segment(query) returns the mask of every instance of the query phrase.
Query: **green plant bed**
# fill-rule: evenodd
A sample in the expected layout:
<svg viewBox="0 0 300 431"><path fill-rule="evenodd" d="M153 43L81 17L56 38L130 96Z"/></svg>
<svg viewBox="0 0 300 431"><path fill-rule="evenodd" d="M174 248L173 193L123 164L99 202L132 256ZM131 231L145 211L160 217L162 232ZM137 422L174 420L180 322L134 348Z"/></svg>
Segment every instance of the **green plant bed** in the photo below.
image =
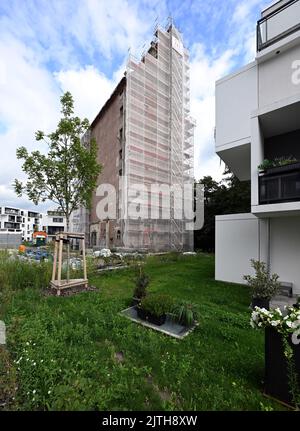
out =
<svg viewBox="0 0 300 431"><path fill-rule="evenodd" d="M170 312L174 306L174 302L171 296L166 295L162 294L151 294L144 297L138 305L137 310L138 315L141 319L146 320L159 326L165 323L166 319L166 314Z"/></svg>
<svg viewBox="0 0 300 431"><path fill-rule="evenodd" d="M158 326L160 326L164 324L166 320L166 316L165 312L164 314L157 315L150 312L148 312L144 310L139 306L136 307L138 317L144 320L154 324Z"/></svg>

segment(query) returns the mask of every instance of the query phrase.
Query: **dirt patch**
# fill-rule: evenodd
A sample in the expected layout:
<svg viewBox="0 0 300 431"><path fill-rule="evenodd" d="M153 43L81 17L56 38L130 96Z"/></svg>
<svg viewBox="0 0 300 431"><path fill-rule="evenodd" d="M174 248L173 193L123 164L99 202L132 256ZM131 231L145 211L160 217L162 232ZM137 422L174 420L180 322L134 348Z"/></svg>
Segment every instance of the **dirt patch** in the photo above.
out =
<svg viewBox="0 0 300 431"><path fill-rule="evenodd" d="M73 287L64 289L61 290L60 296L70 296L78 294L84 292L99 291L99 289L93 286L83 287L85 286L75 286L77 287ZM45 296L58 296L57 294L57 290L52 288L47 288L49 289L45 289L43 293L44 293Z"/></svg>
<svg viewBox="0 0 300 431"><path fill-rule="evenodd" d="M124 361L124 353L120 351L121 352L116 352L114 355L114 359L115 357L116 362L121 363L125 362Z"/></svg>

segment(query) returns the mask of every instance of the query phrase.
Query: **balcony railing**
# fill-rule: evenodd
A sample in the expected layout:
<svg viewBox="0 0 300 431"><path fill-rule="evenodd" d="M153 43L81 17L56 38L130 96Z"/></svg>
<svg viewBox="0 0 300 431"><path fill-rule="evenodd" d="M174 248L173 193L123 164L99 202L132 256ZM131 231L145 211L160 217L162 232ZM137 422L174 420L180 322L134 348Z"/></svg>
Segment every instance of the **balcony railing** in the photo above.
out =
<svg viewBox="0 0 300 431"><path fill-rule="evenodd" d="M300 29L300 0L291 0L278 9L258 21L257 26L257 51L260 51L265 48L273 44L287 36L295 32Z"/></svg>
<svg viewBox="0 0 300 431"><path fill-rule="evenodd" d="M5 207L5 214L19 215L17 214L19 214L19 210L17 209L16 209Z"/></svg>
<svg viewBox="0 0 300 431"><path fill-rule="evenodd" d="M292 169L287 167L278 168L271 170L271 172L259 176L259 205L268 204L300 201L300 167L298 163L296 167Z"/></svg>

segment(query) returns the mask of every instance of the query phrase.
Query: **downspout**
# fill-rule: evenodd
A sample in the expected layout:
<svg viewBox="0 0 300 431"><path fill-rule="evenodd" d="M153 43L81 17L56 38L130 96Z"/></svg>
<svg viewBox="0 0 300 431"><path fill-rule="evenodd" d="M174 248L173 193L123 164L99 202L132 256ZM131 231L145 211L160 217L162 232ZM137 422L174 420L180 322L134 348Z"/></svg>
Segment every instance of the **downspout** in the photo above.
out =
<svg viewBox="0 0 300 431"><path fill-rule="evenodd" d="M270 255L271 251L270 245L271 247L270 240L270 218L268 218L267 221L267 263L267 268L270 273L271 269L271 259Z"/></svg>

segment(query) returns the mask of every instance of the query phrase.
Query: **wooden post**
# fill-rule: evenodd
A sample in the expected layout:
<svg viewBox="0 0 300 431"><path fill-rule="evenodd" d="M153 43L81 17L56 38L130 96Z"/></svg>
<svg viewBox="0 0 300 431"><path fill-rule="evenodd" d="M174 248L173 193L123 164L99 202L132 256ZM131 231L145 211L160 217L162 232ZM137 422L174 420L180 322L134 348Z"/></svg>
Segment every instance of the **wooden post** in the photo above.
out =
<svg viewBox="0 0 300 431"><path fill-rule="evenodd" d="M86 264L85 247L85 237L83 237L82 242L82 247L83 263L84 279L87 280L87 271ZM85 287L87 287L87 281L85 284Z"/></svg>
<svg viewBox="0 0 300 431"><path fill-rule="evenodd" d="M63 242L63 237L61 236L59 236L59 250L58 267L58 288L60 288L61 284L61 278L62 264L62 260Z"/></svg>
<svg viewBox="0 0 300 431"><path fill-rule="evenodd" d="M56 277L57 258L58 244L57 240L56 239L55 237L55 246L54 250L53 265L52 278L52 282L54 282Z"/></svg>

